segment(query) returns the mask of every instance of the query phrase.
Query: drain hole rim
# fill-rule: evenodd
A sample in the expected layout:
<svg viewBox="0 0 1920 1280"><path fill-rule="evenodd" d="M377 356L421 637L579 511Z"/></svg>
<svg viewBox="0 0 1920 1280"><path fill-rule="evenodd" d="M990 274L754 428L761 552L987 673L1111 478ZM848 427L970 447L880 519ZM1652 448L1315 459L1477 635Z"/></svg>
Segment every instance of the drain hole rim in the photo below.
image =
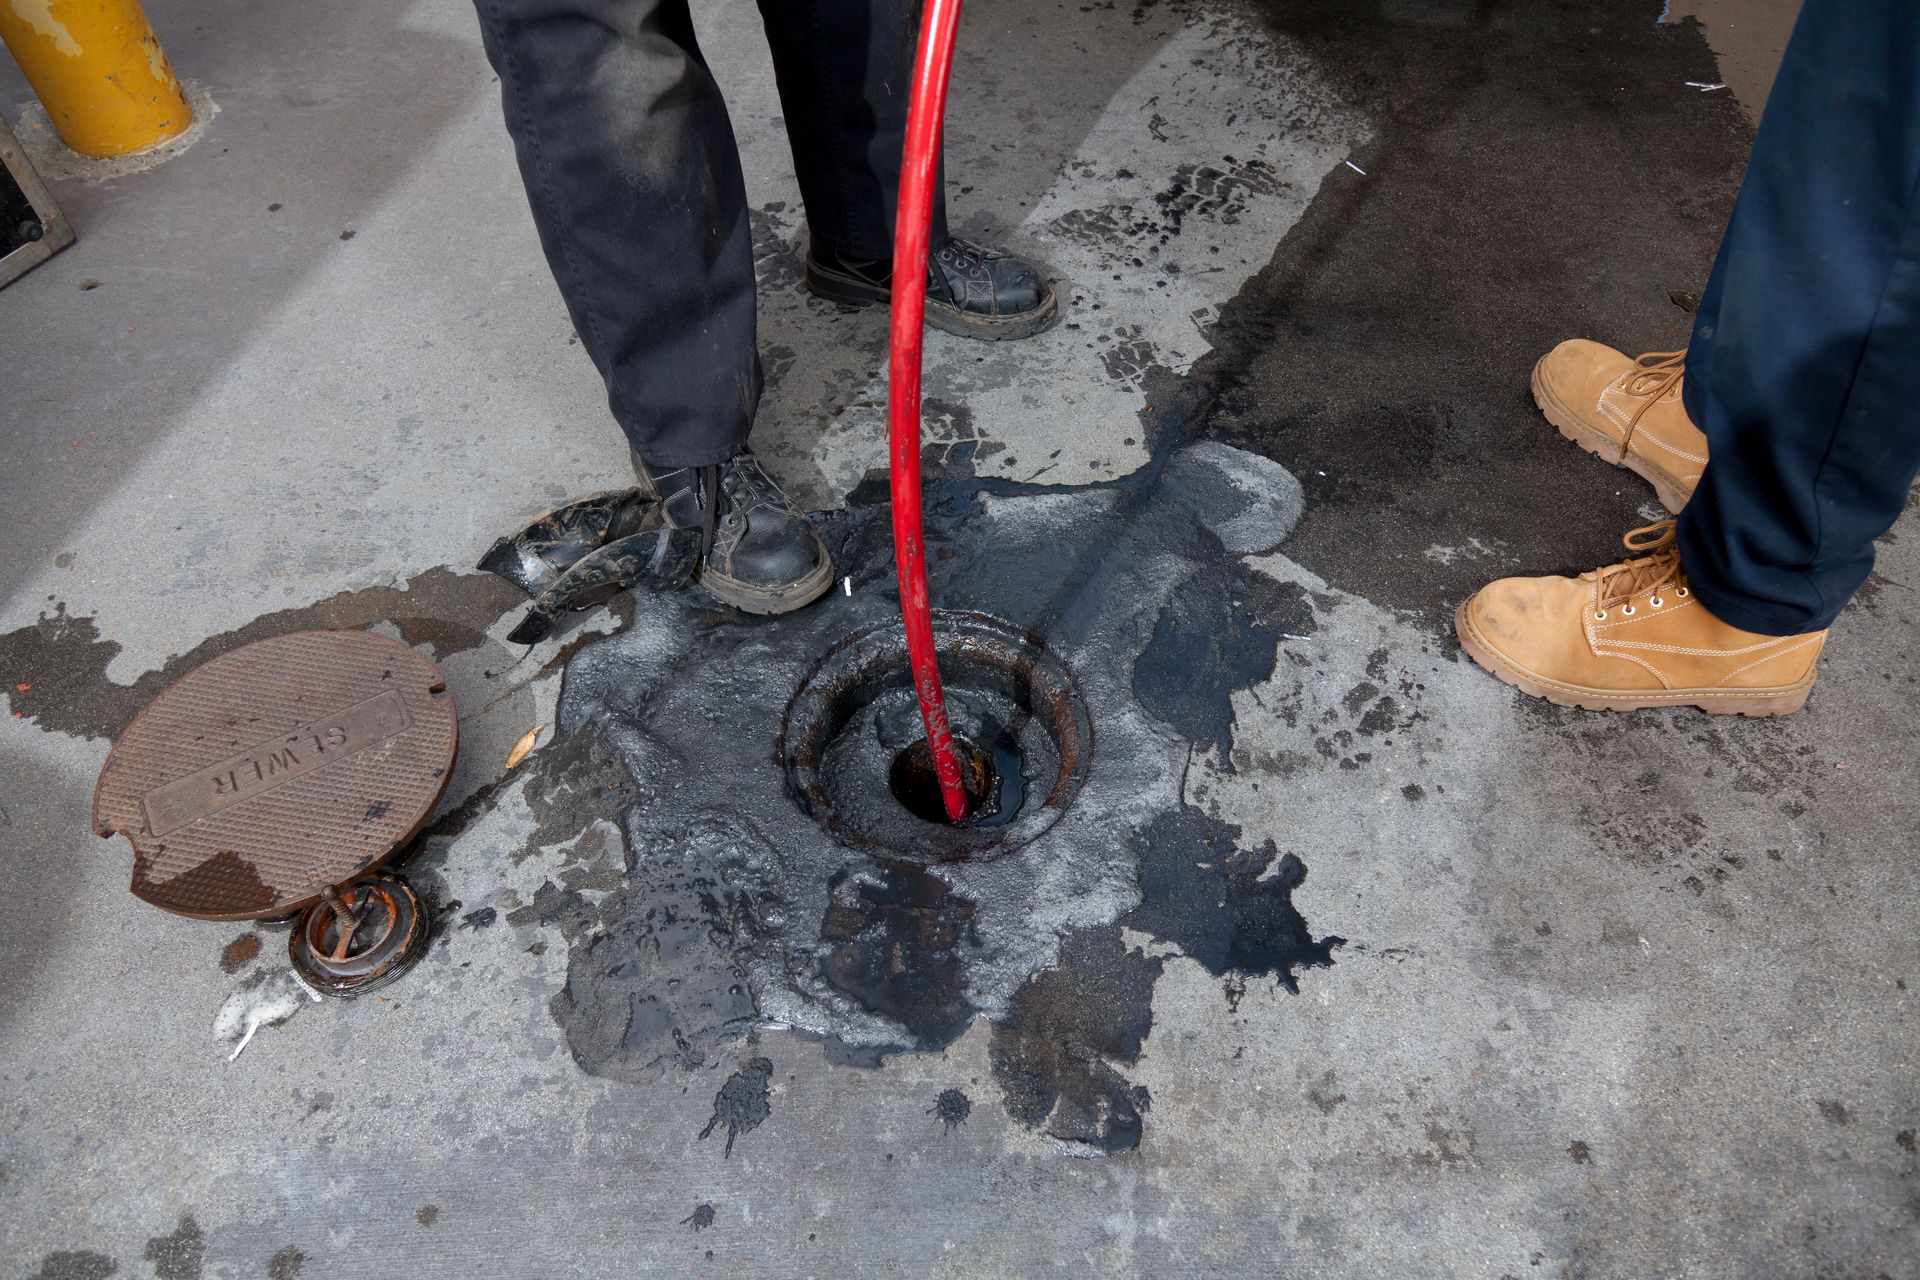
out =
<svg viewBox="0 0 1920 1280"><path fill-rule="evenodd" d="M901 807L916 828L910 841L881 838L839 815L820 770L827 748L871 703L891 690L912 687L899 625L892 619L854 632L835 643L808 669L784 713L776 753L790 799L829 834L845 845L911 861L929 863L997 857L1030 844L1062 818L1088 779L1095 746L1091 719L1073 672L1037 635L1008 622L974 610L933 610L935 640L943 671L985 671L1008 686L1001 691L1037 721L1056 749L1060 765L1053 779L1029 778L1026 804L1015 820L1001 827L974 827L927 823Z"/></svg>

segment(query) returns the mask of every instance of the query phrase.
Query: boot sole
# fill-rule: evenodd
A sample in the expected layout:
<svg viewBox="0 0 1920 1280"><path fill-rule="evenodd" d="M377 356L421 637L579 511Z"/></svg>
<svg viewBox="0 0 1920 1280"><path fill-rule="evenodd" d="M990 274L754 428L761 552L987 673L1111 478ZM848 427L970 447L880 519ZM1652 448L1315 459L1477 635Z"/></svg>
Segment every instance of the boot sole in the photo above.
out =
<svg viewBox="0 0 1920 1280"><path fill-rule="evenodd" d="M1680 486L1678 480L1627 451L1621 458L1622 445L1604 433L1588 425L1554 396L1541 377L1543 358L1536 363L1530 379L1532 394L1538 408L1561 435L1595 456L1633 472L1652 485L1660 502L1669 513L1678 514L1686 504L1688 495Z"/></svg>
<svg viewBox="0 0 1920 1280"><path fill-rule="evenodd" d="M1010 316L980 316L965 312L949 304L931 299L925 304L925 321L932 328L958 336L989 341L1000 341L1029 337L1048 327L1058 313L1057 296L1050 284L1039 305L1032 311ZM809 292L825 300L854 307L890 306L890 291L853 277L808 262L805 275L805 285Z"/></svg>
<svg viewBox="0 0 1920 1280"><path fill-rule="evenodd" d="M834 565L829 558L813 573L802 579L778 588L762 588L718 574L709 573L703 567L697 579L698 584L713 597L744 612L764 616L784 614L798 610L821 598L831 587L835 577Z"/></svg>
<svg viewBox="0 0 1920 1280"><path fill-rule="evenodd" d="M1506 661L1475 629L1464 601L1455 612L1455 630L1463 649L1475 663L1500 680L1524 692L1560 706L1595 711L1623 712L1691 705L1709 714L1762 718L1796 713L1804 706L1815 681L1812 675L1802 684L1769 692L1704 689L1664 690L1658 693L1628 693L1590 688L1559 682Z"/></svg>

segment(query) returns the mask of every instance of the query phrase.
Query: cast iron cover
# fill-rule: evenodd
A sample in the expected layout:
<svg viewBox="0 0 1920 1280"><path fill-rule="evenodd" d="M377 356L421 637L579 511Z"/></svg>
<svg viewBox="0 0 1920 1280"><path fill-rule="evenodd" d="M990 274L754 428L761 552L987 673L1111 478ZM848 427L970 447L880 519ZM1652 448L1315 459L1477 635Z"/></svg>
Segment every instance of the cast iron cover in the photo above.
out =
<svg viewBox="0 0 1920 1280"><path fill-rule="evenodd" d="M383 861L422 828L448 782L458 734L454 703L436 666L399 641L359 631L309 631L253 642L204 664L169 687L135 719L110 752L93 796L92 826L97 835L125 834L135 850L131 892L166 910L203 919L230 920L284 914L316 901L324 888L345 884Z"/></svg>

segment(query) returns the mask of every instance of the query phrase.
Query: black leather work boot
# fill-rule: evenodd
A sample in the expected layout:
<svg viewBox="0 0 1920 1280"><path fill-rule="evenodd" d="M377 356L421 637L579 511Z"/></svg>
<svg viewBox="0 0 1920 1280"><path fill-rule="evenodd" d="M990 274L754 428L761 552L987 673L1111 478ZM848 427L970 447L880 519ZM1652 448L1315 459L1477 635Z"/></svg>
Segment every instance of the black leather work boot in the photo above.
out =
<svg viewBox="0 0 1920 1280"><path fill-rule="evenodd" d="M955 335L991 340L1021 338L1040 332L1052 321L1058 308L1055 293L1033 264L952 236L929 253L925 318L930 326ZM889 304L892 260L856 261L843 258L828 245L810 245L805 276L806 287L817 296L856 307Z"/></svg>
<svg viewBox="0 0 1920 1280"><path fill-rule="evenodd" d="M643 487L659 500L666 522L673 528L698 532L702 540L696 581L717 599L754 614L780 614L799 609L819 598L832 584L834 572L830 554L809 520L767 474L752 451L743 449L725 462L710 466L664 469L651 467L635 454L634 466Z"/></svg>

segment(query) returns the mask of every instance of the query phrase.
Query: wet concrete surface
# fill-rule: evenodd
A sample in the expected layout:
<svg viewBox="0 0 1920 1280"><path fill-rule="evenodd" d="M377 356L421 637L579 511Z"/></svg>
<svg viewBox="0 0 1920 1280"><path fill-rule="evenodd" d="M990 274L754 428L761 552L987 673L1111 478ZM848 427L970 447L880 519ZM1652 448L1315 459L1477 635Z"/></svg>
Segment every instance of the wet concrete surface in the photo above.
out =
<svg viewBox="0 0 1920 1280"><path fill-rule="evenodd" d="M0 297L0 395L19 457L0 482L21 514L0 636L0 844L0 1270L24 1276L750 1275L1903 1276L1916 1274L1915 903L1911 535L1897 528L1801 716L1751 724L1677 713L1616 720L1528 703L1457 657L1444 618L1453 601L1495 573L1592 566L1652 495L1556 438L1526 402L1526 367L1576 332L1635 348L1678 344L1740 167L1749 124L1736 103L1681 83L1717 77L1699 28L1658 24L1658 4L970 4L951 129L956 223L1048 261L1068 312L1042 342L930 347L930 530L936 599L1031 629L1071 668L1094 721L1093 764L1072 809L1027 847L984 860L927 866L836 843L786 795L778 716L816 657L894 608L877 464L882 322L793 292L804 231L750 5L716 2L698 15L746 153L763 277L764 451L815 507L854 588L786 620L744 620L689 594L625 599L526 653L505 643L517 597L471 568L494 538L565 498L619 484L625 465L527 227L469 10L451 0L292 13L152 4L171 51L224 105L201 145L142 176L56 190L83 242ZM126 852L85 835L86 797L110 736L175 674L246 639L303 626L374 624L439 661L462 711L462 756L445 807L406 865L435 916L431 951L400 983L350 1004L312 1002L285 975L286 933L171 919L126 894ZM151 228L209 227L235 296L194 329L172 329ZM537 749L508 771L511 746L544 723Z"/></svg>

